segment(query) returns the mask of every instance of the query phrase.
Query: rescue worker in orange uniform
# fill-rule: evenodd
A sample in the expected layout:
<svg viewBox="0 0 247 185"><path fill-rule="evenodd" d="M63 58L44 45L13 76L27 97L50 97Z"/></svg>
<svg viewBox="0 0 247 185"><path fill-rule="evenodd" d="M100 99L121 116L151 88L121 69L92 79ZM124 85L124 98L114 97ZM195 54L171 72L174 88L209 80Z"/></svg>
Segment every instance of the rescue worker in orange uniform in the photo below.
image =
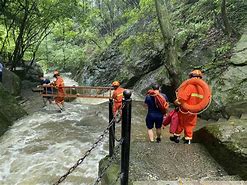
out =
<svg viewBox="0 0 247 185"><path fill-rule="evenodd" d="M197 101L201 101L200 98L202 97L203 91L201 87L189 84L178 96L176 97L180 97L175 100L174 104L178 106L180 110L179 110L178 114L179 122L176 132L175 131L174 136L170 137L170 140L179 143L180 136L183 130L184 130L185 141L183 142L186 144L191 144L191 142L193 135L193 130L196 125L197 121L197 114L195 113L191 113L185 110L181 107L181 104L185 101L189 104L195 104L199 102ZM202 71L197 69L189 73L189 78L202 78Z"/></svg>
<svg viewBox="0 0 247 185"><path fill-rule="evenodd" d="M112 86L114 89L112 97L113 101L113 116L115 117L117 115L118 111L121 111L122 104L123 94L124 88L120 87L120 83L118 81L114 81L112 84Z"/></svg>
<svg viewBox="0 0 247 185"><path fill-rule="evenodd" d="M55 86L56 87L58 91L57 92L57 96L53 99L55 99L55 102L60 109L60 113L64 108L64 98L65 94L64 90L63 86L64 88L64 81L62 77L60 75L59 71L55 70L54 72L54 76L52 76L56 78L56 79L51 85Z"/></svg>

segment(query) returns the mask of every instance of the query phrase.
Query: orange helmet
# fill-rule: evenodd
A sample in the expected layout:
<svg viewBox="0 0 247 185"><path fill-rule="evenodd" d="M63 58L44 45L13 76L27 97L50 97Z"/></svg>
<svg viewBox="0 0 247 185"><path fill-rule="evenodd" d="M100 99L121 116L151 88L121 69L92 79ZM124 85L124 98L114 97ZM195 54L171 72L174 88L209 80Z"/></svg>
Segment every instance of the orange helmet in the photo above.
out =
<svg viewBox="0 0 247 185"><path fill-rule="evenodd" d="M118 81L114 81L113 83L112 81L112 86L115 87L116 87L120 86L120 82Z"/></svg>
<svg viewBox="0 0 247 185"><path fill-rule="evenodd" d="M191 78L194 77L198 77L202 78L203 74L201 70L195 69L197 70L193 70L193 71L189 73L189 77Z"/></svg>

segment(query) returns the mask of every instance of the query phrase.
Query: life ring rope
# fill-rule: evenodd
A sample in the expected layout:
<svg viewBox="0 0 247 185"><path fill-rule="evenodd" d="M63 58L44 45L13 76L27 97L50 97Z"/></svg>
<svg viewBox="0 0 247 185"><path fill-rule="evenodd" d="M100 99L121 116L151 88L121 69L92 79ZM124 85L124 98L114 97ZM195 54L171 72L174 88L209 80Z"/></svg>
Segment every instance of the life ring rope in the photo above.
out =
<svg viewBox="0 0 247 185"><path fill-rule="evenodd" d="M180 107L179 108L179 112L181 112L183 114L191 114L195 115L200 114L207 110L210 105L212 101L212 97L210 97L210 100L208 104L204 109L197 113L195 113L188 111L186 112L182 111Z"/></svg>
<svg viewBox="0 0 247 185"><path fill-rule="evenodd" d="M180 106L184 109L182 111L180 107L180 112L184 114L188 114L186 113L193 114L199 114L203 112L210 106L212 99L211 91L210 88L206 82L201 79L196 78L192 78L185 81L181 84L177 91L178 100L181 93L182 94L184 89L189 85L193 85L201 88L203 92L202 94L198 94L197 92L193 92L191 95L192 97L196 97L202 99L201 101L196 104L189 104L186 102L185 102Z"/></svg>

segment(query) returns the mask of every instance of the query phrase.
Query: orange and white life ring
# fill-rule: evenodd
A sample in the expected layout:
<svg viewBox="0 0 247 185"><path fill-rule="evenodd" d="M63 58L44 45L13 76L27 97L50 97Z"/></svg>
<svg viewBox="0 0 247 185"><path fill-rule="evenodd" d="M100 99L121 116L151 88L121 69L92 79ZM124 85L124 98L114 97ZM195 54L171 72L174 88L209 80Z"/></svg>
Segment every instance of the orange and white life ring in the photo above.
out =
<svg viewBox="0 0 247 185"><path fill-rule="evenodd" d="M202 90L202 92L199 92L199 90L197 90L197 92L191 94L191 96L196 97L199 99L196 104L188 104L188 102L181 102L181 106L183 109L184 110L191 113L199 113L207 108L211 101L211 91L209 86L206 82L201 79L197 78L192 78L183 82L178 89L177 94L177 98L180 99L180 97L179 97L184 90L188 85L193 85L198 88L200 87Z"/></svg>

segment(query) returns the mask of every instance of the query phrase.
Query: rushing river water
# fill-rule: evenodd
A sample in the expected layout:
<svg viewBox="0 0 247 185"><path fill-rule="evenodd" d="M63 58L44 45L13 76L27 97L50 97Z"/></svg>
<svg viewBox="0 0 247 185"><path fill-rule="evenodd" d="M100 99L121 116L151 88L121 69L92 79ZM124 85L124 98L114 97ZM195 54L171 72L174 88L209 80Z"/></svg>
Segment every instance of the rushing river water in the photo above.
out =
<svg viewBox="0 0 247 185"><path fill-rule="evenodd" d="M81 101L80 100L70 103L65 103L65 111L58 113L57 108L53 105L49 105L31 115L25 117L15 122L9 129L0 139L0 185L44 185L52 184L58 180L60 176L66 173L68 169L76 163L79 158L83 157L85 153L92 145L107 126L108 124L108 108L107 104L101 105L91 105L99 103L98 101L86 100ZM95 149L91 153L84 161L62 184L73 185L77 184L88 185L94 183L98 175L98 163L101 158L108 154L107 149L108 135L103 142ZM77 85L76 83L65 77L65 85Z"/></svg>

